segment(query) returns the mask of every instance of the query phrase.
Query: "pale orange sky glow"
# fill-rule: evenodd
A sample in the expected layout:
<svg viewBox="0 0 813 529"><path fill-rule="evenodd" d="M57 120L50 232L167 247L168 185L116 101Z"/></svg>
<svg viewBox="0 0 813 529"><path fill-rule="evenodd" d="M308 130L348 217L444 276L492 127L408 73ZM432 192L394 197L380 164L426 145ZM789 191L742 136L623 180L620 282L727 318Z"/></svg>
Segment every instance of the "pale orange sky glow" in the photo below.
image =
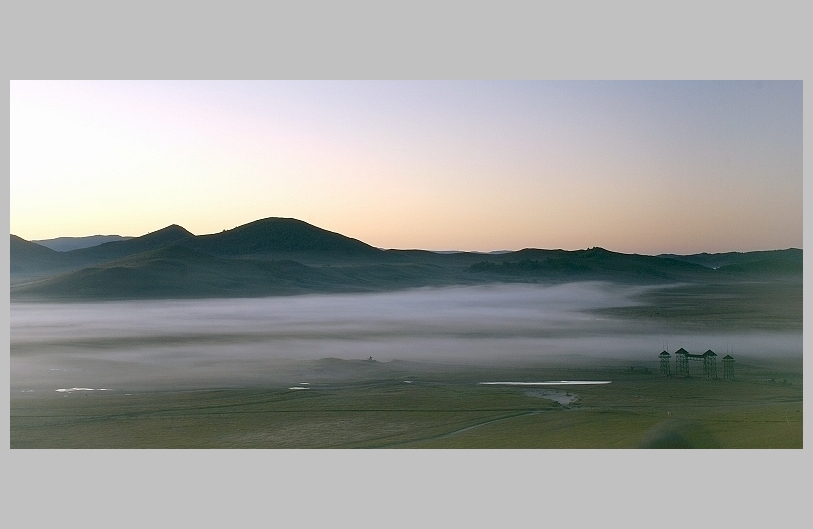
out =
<svg viewBox="0 0 813 529"><path fill-rule="evenodd" d="M802 82L374 82L234 82L12 81L10 88L10 232L30 240L99 234L141 235L176 222L196 234L214 233L265 217L293 217L380 247L487 251L530 247L574 249L599 246L616 251L652 254L765 250L802 246Z"/></svg>

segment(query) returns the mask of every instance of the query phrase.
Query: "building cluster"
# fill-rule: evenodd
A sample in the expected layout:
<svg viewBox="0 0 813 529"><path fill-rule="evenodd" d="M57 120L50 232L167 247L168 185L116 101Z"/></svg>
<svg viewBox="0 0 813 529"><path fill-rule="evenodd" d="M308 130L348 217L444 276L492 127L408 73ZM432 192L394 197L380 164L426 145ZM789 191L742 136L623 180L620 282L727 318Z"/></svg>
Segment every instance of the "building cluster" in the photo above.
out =
<svg viewBox="0 0 813 529"><path fill-rule="evenodd" d="M717 354L710 349L701 354L694 354L690 353L681 347L680 349L674 352L675 360L675 376L679 377L688 378L692 376L689 366L691 362L702 362L703 368L703 377L713 379L718 379L717 368ZM660 364L660 373L665 376L672 376L671 363L671 355L665 350L659 354ZM733 368L734 360L732 356L727 354L723 359L723 378L729 380L734 380L734 375Z"/></svg>

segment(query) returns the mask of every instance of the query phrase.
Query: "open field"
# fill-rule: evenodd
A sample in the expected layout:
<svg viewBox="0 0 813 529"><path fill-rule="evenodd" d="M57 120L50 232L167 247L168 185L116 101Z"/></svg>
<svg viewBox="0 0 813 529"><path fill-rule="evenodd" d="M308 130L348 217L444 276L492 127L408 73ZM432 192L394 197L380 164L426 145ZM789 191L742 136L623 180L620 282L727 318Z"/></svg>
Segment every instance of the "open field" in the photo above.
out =
<svg viewBox="0 0 813 529"><path fill-rule="evenodd" d="M672 327L699 331L705 329L731 330L742 329L781 330L802 330L803 300L802 277L781 277L744 279L730 278L725 281L714 281L678 284L665 288L649 290L636 297L643 304L632 306L599 309L594 312L639 321L650 325L667 322Z"/></svg>
<svg viewBox="0 0 813 529"><path fill-rule="evenodd" d="M689 379L665 378L658 374L657 362L597 363L572 368L560 365L466 366L393 361L389 362L327 359L286 364L279 375L291 381L262 387L186 390L128 390L12 393L10 408L11 448L578 448L802 448L802 358L795 360L740 360L736 365L736 380ZM487 381L556 381L561 380L611 380L611 384L537 387L481 385Z"/></svg>

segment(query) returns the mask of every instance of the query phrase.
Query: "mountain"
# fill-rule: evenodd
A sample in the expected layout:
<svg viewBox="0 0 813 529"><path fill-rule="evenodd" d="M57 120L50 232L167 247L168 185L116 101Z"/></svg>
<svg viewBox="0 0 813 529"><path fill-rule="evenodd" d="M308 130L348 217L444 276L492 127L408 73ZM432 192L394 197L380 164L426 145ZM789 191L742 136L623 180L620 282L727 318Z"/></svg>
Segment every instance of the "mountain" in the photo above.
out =
<svg viewBox="0 0 813 529"><path fill-rule="evenodd" d="M125 240L108 242L96 246L63 252L58 252L11 234L10 263L12 280L29 279L33 277L40 277L77 269L99 263L107 262L174 244L186 238L195 236L178 225L172 225L146 235Z"/></svg>
<svg viewBox="0 0 813 529"><path fill-rule="evenodd" d="M127 240L133 237L114 235L92 235L94 236L76 237L61 237L50 239L30 241L56 251L63 252L95 246L108 242Z"/></svg>
<svg viewBox="0 0 813 529"><path fill-rule="evenodd" d="M699 254L695 256L653 256L617 253L599 247L576 251L532 249L496 254L466 252L440 253L421 250L382 250L352 238L290 218L266 218L215 234L196 236L176 224L139 237L60 253L11 235L11 299L128 299L271 296L321 292L369 292L428 286L485 284L499 282L542 282L547 284L591 280L644 284L667 283L761 282L767 284L778 281L801 282L802 251L797 249L739 254ZM725 263L715 269L709 265Z"/></svg>
<svg viewBox="0 0 813 529"><path fill-rule="evenodd" d="M25 240L13 234L10 237L10 270L11 276L30 277L50 272L63 271L78 265L76 259L33 242Z"/></svg>
<svg viewBox="0 0 813 529"><path fill-rule="evenodd" d="M469 268L472 273L488 274L496 276L533 277L556 279L565 277L573 279L607 279L639 282L645 279L651 281L676 281L689 278L694 279L710 276L711 270L701 265L665 258L644 255L616 253L598 247L590 249L573 251L526 249L522 250L472 264Z"/></svg>
<svg viewBox="0 0 813 529"><path fill-rule="evenodd" d="M325 230L296 219L286 218L266 218L215 234L199 236L183 242L184 246L202 252L217 256L289 259L296 258L305 261L333 262L337 261L364 261L372 259L386 259L386 253L360 241L343 235Z"/></svg>
<svg viewBox="0 0 813 529"><path fill-rule="evenodd" d="M112 241L95 246L66 252L67 255L72 255L89 263L97 263L110 261L168 246L195 237L192 233L180 226L174 224L142 236L120 241Z"/></svg>

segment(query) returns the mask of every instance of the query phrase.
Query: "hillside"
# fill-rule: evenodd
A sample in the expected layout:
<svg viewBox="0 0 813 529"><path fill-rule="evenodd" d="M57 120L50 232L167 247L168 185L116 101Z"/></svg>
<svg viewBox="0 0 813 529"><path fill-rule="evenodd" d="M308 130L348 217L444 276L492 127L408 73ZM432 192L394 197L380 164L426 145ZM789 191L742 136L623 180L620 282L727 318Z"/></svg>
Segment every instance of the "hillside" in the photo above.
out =
<svg viewBox="0 0 813 529"><path fill-rule="evenodd" d="M705 278L710 276L712 272L709 268L696 264L666 258L613 252L600 248L575 251L526 249L498 256L472 264L469 269L474 273L505 277L534 277L554 279L567 278L573 280L601 279L638 282L645 280L658 282Z"/></svg>
<svg viewBox="0 0 813 529"><path fill-rule="evenodd" d="M112 241L95 246L66 252L67 255L74 255L87 262L98 263L106 262L168 246L187 239L194 239L194 235L182 227L174 224L142 236L120 241Z"/></svg>
<svg viewBox="0 0 813 529"><path fill-rule="evenodd" d="M62 272L80 267L86 262L80 258L62 252L58 252L12 234L10 238L10 271L12 283L16 280L25 280L35 277Z"/></svg>
<svg viewBox="0 0 813 529"><path fill-rule="evenodd" d="M60 253L11 235L11 299L128 299L271 296L321 292L368 292L427 286L468 285L507 282L557 283L592 280L639 284L702 283L741 281L792 281L801 285L801 250L668 257L618 253L599 248L574 251L531 249L495 254L469 253L439 253L422 250L381 250L359 241L294 219L266 218L216 234L196 236L176 224L140 237ZM716 268L701 263L717 264L734 261Z"/></svg>
<svg viewBox="0 0 813 529"><path fill-rule="evenodd" d="M801 260L789 260L774 258L772 259L766 259L752 260L723 266L718 269L719 272L737 275L767 276L776 275L794 275L801 276L803 273L803 264Z"/></svg>
<svg viewBox="0 0 813 529"><path fill-rule="evenodd" d="M192 250L181 245L174 245L99 265L95 265L14 288L13 295L16 299L150 299L228 297L251 297L300 294L319 292L366 292L435 285L458 284L462 282L451 273L443 268L417 264L397 265L380 264L337 267L313 267L288 260L265 260L217 257Z"/></svg>
<svg viewBox="0 0 813 529"><path fill-rule="evenodd" d="M802 249L790 248L789 249L779 250L744 252L708 253L704 253L688 255L666 254L662 254L657 257L667 258L701 265L707 267L716 269L721 267L761 260L777 260L802 263L803 257L803 253Z"/></svg>
<svg viewBox="0 0 813 529"><path fill-rule="evenodd" d="M175 245L57 276L19 288L15 293L17 297L46 297L60 299L97 299L180 298L244 296L300 293L307 290L329 290L334 281L318 271L292 261L268 262L224 259L208 255L178 245Z"/></svg>
<svg viewBox="0 0 813 529"><path fill-rule="evenodd" d="M12 282L39 277L45 277L115 260L171 245L194 235L176 224L140 237L108 242L91 247L62 252L56 251L11 234L10 259L11 278Z"/></svg>

